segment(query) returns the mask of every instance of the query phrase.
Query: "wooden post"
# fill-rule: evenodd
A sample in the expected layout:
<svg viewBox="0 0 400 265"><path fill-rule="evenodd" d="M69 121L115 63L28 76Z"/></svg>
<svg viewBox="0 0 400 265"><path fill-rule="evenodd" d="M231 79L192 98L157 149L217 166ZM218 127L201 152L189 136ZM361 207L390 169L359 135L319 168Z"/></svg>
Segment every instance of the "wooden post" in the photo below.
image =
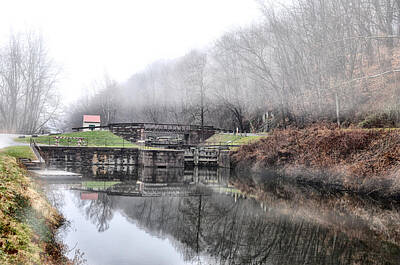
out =
<svg viewBox="0 0 400 265"><path fill-rule="evenodd" d="M194 165L195 165L197 166L199 162L199 149L196 147L194 150L194 154L193 152L194 158Z"/></svg>
<svg viewBox="0 0 400 265"><path fill-rule="evenodd" d="M339 128L340 128L340 112L339 108L340 108L338 96L338 95L337 91L335 94L336 108L337 123Z"/></svg>

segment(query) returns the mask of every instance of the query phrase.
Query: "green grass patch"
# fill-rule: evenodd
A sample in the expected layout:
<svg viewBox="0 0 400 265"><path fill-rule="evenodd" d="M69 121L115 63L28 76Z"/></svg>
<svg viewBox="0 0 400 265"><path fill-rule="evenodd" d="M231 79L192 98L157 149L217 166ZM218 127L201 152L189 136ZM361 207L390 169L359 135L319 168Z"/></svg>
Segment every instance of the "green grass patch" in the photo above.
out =
<svg viewBox="0 0 400 265"><path fill-rule="evenodd" d="M88 131L84 132L76 132L47 136L31 137L19 138L13 139L18 142L29 143L31 138L38 144L49 145L56 145L56 136L69 137L78 137L85 138L84 142L82 146L95 147L99 147L136 148L140 149L161 150L166 150L163 148L147 147L140 145L134 144L114 134L109 131ZM59 146L78 146L78 140L74 139L59 139Z"/></svg>
<svg viewBox="0 0 400 265"><path fill-rule="evenodd" d="M82 183L82 185L84 188L93 189L106 189L111 187L122 182L117 181L86 181Z"/></svg>
<svg viewBox="0 0 400 265"><path fill-rule="evenodd" d="M237 134L238 135L226 134L216 134L214 135L208 139L206 141L207 144L211 144L232 145L241 145L250 144L248 143L254 142L262 138L267 136L267 134L263 135L252 136L248 136Z"/></svg>
<svg viewBox="0 0 400 265"><path fill-rule="evenodd" d="M69 137L79 137L84 138L84 145L95 147L105 146L110 147L140 147L137 145L133 144L114 134L109 131L87 131L85 132L75 132L55 135L47 136L41 136L33 138L37 144L41 144L52 145L56 145L56 136ZM59 146L78 146L78 140L74 139L59 139ZM29 143L31 138L30 136L25 138L18 138L14 141Z"/></svg>
<svg viewBox="0 0 400 265"><path fill-rule="evenodd" d="M16 158L25 158L33 160L37 158L35 156L34 154L29 146L11 146L0 150L0 156L8 156Z"/></svg>

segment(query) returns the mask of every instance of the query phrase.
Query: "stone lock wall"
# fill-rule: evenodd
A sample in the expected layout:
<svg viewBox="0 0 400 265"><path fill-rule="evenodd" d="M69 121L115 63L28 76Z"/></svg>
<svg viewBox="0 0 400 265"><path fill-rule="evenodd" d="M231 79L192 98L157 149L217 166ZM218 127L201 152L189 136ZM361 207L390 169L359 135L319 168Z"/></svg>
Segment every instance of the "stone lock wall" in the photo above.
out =
<svg viewBox="0 0 400 265"><path fill-rule="evenodd" d="M139 164L149 167L183 168L184 166L184 151L172 150L142 150L139 154Z"/></svg>
<svg viewBox="0 0 400 265"><path fill-rule="evenodd" d="M202 132L201 130L197 130L195 131L191 131L188 137L188 140L186 144L192 144L190 145L197 144L198 144L202 142ZM204 133L204 140L208 139L209 138L215 134L215 130L206 130L205 128Z"/></svg>
<svg viewBox="0 0 400 265"><path fill-rule="evenodd" d="M124 139L133 143L138 141L141 140L145 140L145 135L144 128L141 128L134 125L125 125L111 124L109 128L112 133L123 138Z"/></svg>
<svg viewBox="0 0 400 265"><path fill-rule="evenodd" d="M40 146L38 151L46 162L46 166L54 166L58 165L67 166L78 166L90 168L94 165L101 166L107 165L116 166L128 166L132 165L148 167L184 168L184 151L168 150L140 150L136 148L123 148L101 147L67 147L45 146Z"/></svg>
<svg viewBox="0 0 400 265"><path fill-rule="evenodd" d="M181 139L184 139L184 144L188 144L193 145L201 143L202 133L201 129L190 130L190 125L187 131L164 131L160 130L150 131L145 129L145 125L135 124L124 123L120 124L109 124L109 130L114 134L121 137L126 140L134 143L140 140L145 140L150 136L158 135L162 135L174 137L181 136ZM215 134L217 130L213 129L213 130L205 128L204 131L204 140L209 138Z"/></svg>
<svg viewBox="0 0 400 265"><path fill-rule="evenodd" d="M46 162L46 164L54 165L59 164L75 166L109 165L138 165L138 156L139 150L132 148L121 148L99 147L66 147L44 146L40 146L39 152Z"/></svg>

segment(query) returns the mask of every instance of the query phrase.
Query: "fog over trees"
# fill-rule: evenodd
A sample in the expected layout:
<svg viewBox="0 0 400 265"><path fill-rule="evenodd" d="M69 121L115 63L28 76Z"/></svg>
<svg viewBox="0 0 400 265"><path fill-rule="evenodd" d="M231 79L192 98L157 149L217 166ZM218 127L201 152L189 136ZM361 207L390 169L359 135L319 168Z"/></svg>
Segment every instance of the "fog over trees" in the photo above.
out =
<svg viewBox="0 0 400 265"><path fill-rule="evenodd" d="M119 83L106 75L94 84L96 93L87 95L68 107L65 128L81 126L83 114L101 114L103 124L114 122L146 122L204 124L232 130L249 131L266 130L266 120L269 127L303 126L318 121L336 122L340 125L356 124L380 115L389 118L394 126L398 126L400 122L398 81L400 68L400 51L398 47L400 34L400 1L394 0L293 0L283 5L259 1L264 18L255 24L227 32L213 43L201 50L192 50L183 57L172 60L161 60L148 65L143 71L133 74L129 80ZM35 133L53 118L59 102L56 91L57 69L49 56L41 37L33 33L11 34L8 43L0 43L0 131Z"/></svg>
<svg viewBox="0 0 400 265"><path fill-rule="evenodd" d="M82 113L101 114L103 123L140 121L147 122L164 122L213 125L221 128L244 131L257 131L265 129L265 117L267 113L273 127L284 127L291 125L302 126L320 120L344 124L357 123L375 114L389 112L398 123L399 92L396 88L400 69L399 63L400 1L394 0L294 0L285 5L275 5L260 1L260 7L263 12L263 20L250 26L236 29L226 33L206 49L192 51L179 59L154 62L144 70L135 74L125 83L118 83L109 79L96 94L77 103L71 111L67 127L80 126Z"/></svg>
<svg viewBox="0 0 400 265"><path fill-rule="evenodd" d="M0 44L0 131L11 132L16 132L33 133L39 130L53 117L58 105L58 100L55 85L57 79L58 69L48 55L46 48L42 39L38 34L31 32L11 34L8 43L4 43Z"/></svg>

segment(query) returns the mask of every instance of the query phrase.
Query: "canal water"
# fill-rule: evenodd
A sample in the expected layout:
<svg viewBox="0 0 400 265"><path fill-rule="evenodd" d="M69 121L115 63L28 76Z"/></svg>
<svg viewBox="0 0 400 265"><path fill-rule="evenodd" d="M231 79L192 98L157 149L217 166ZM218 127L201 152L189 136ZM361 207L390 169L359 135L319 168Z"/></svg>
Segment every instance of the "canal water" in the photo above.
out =
<svg viewBox="0 0 400 265"><path fill-rule="evenodd" d="M195 169L188 170L136 170L134 175L117 174L113 171L105 170L103 175L86 173L81 180L53 180L43 181L48 198L69 221L60 229L58 237L68 246L67 257L95 265L110 264L180 265L189 264L400 264L400 219L399 206L395 204L338 192L321 192L307 185L295 185L278 177L238 176L221 169ZM83 171L69 168L70 171Z"/></svg>

